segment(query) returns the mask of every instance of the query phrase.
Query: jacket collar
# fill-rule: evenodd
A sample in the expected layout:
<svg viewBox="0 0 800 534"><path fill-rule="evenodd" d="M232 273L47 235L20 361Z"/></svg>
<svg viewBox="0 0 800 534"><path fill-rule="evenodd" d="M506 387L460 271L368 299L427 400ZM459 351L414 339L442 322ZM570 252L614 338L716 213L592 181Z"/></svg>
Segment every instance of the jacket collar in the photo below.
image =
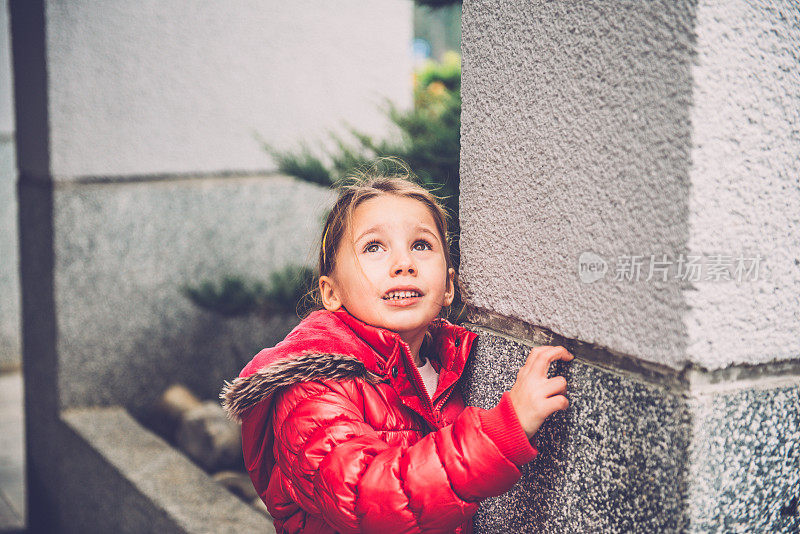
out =
<svg viewBox="0 0 800 534"><path fill-rule="evenodd" d="M374 350L378 358L379 367L375 371L385 371L386 362L390 359L391 355L396 349L397 346L401 341L400 335L395 332L368 324L350 314L343 306L332 312L334 317L340 321L356 335Z"/></svg>
<svg viewBox="0 0 800 534"><path fill-rule="evenodd" d="M460 376L466 364L472 344L478 335L443 318L438 317L433 319L429 327L432 342L429 348L429 354L434 358L433 363L439 373L443 370ZM398 347L408 349L398 333L368 324L350 314L343 306L332 313L381 356L384 364L381 369L374 369L378 372L386 373L391 366L399 362L392 358ZM412 357L409 352L408 357Z"/></svg>
<svg viewBox="0 0 800 534"><path fill-rule="evenodd" d="M311 313L277 345L260 351L232 382L226 382L220 397L226 410L231 418L239 420L247 410L260 402L269 400L278 388L299 382L316 379L342 379L358 377L374 383L381 381L391 383L405 403L430 420L433 415L418 399L417 391L412 384L415 366L407 346L396 332L368 324L353 316L344 307L334 311L318 310ZM433 397L434 404L462 375L473 343L478 335L443 318L435 318L429 328L431 339L430 354L435 357L432 362L439 373L439 385Z"/></svg>

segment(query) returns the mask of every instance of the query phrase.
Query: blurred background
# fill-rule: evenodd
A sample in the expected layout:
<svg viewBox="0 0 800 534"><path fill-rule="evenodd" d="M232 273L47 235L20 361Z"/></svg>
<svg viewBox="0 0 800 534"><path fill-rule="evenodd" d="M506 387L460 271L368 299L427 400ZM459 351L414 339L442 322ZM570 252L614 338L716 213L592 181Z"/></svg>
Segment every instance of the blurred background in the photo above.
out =
<svg viewBox="0 0 800 534"><path fill-rule="evenodd" d="M73 453L68 460L76 468L45 484L59 460L49 447L65 441L63 423L39 424L71 408L120 406L130 418L179 448L210 475L228 470L219 478L249 504L254 497L230 471L241 467L212 436L222 423L214 406L224 379L232 379L256 352L281 340L309 308L305 296L314 282L320 228L334 197L332 187L350 171L386 156L401 157L430 189L444 198L452 218L453 254L458 262L458 200L460 133L460 1L247 2L197 4L189 2L4 2L0 11L0 375L2 439L0 446L0 531L17 531L25 525L24 418L37 422L29 435L29 451L41 452L41 465L29 466L35 532L98 521L69 503L92 488L90 464ZM207 436L206 451L192 450L188 443L202 441ZM102 416L93 412L90 425L102 426ZM202 407L190 424L185 412ZM26 338L31 361L21 359ZM23 309L30 312L24 329Z"/></svg>

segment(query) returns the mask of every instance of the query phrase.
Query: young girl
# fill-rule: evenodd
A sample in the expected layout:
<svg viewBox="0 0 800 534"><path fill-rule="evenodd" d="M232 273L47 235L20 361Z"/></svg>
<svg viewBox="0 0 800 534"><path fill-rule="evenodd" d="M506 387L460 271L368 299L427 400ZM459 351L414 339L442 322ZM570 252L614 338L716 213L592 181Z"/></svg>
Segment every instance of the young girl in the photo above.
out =
<svg viewBox="0 0 800 534"><path fill-rule="evenodd" d="M230 415L241 421L245 464L255 487L268 508L278 533L435 532L472 533L472 518L481 500L507 492L521 476L520 467L538 454L530 440L547 416L568 406L564 377L546 378L551 361L573 359L564 347L534 347L514 384L493 409L466 407L458 385L477 335L440 317L453 301L458 280L450 262L446 214L435 197L409 177L374 176L342 188L324 227L319 257L318 309L312 312L277 346L262 350L222 392L223 404Z"/></svg>

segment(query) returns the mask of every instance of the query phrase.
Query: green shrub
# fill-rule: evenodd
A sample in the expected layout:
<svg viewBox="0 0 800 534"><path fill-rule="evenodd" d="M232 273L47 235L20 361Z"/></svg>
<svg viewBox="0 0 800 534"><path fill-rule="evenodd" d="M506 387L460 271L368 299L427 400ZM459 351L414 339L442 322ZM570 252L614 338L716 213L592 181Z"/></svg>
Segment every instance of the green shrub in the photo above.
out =
<svg viewBox="0 0 800 534"><path fill-rule="evenodd" d="M460 4L463 2L460 0L416 0L417 5L425 6L433 8L437 8L444 7L456 4Z"/></svg>
<svg viewBox="0 0 800 534"><path fill-rule="evenodd" d="M270 274L268 285L258 281L248 281L241 277L229 275L224 276L218 286L210 281L204 281L196 287L187 284L181 287L181 292L195 304L200 307L227 317L241 316L255 313L265 317L280 313L303 313L306 309L298 310L298 305L304 307L311 304L303 299L309 292L318 277L314 269L304 266L290 265Z"/></svg>
<svg viewBox="0 0 800 534"><path fill-rule="evenodd" d="M224 277L218 286L210 281L204 281L198 286L183 285L181 289L183 294L199 307L230 317L248 314L256 310L267 294L267 287L261 282L249 283L240 277L228 275Z"/></svg>
<svg viewBox="0 0 800 534"><path fill-rule="evenodd" d="M267 143L261 140L262 147L272 156L281 172L293 176L297 177L309 182L321 185L331 185L334 181L330 172L318 158L312 154L307 145L302 142L299 153L277 150Z"/></svg>
<svg viewBox="0 0 800 534"><path fill-rule="evenodd" d="M306 309L298 309L298 305L304 308L311 303L305 303L304 299L314 287L319 276L315 269L305 266L290 265L281 270L271 273L269 287L264 304L265 311L282 312L293 312L297 311L302 315Z"/></svg>

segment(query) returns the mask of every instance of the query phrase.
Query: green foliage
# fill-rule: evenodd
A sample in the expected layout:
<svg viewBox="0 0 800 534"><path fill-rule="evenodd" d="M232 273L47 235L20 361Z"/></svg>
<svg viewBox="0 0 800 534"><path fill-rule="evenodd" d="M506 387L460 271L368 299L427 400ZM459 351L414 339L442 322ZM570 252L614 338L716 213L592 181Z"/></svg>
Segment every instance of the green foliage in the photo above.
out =
<svg viewBox="0 0 800 534"><path fill-rule="evenodd" d="M460 91L461 79L461 57L456 51L449 51L445 53L441 62L436 62L432 60L427 60L418 70L415 74L417 88L426 88L433 82L439 81L443 83L449 91Z"/></svg>
<svg viewBox="0 0 800 534"><path fill-rule="evenodd" d="M181 289L183 294L198 306L229 317L244 315L254 311L267 295L267 289L264 284L259 282L249 283L241 278L233 276L225 276L218 286L209 281L204 281L198 286L183 285Z"/></svg>
<svg viewBox="0 0 800 534"><path fill-rule="evenodd" d="M259 138L263 148L273 157L280 171L291 176L294 176L309 182L327 186L334 184L334 179L331 173L325 166L320 159L313 155L305 143L301 144L299 154L292 151L282 151L275 148Z"/></svg>
<svg viewBox="0 0 800 534"><path fill-rule="evenodd" d="M291 265L270 274L270 284L264 304L265 311L286 312L295 312L298 304L303 304L304 298L313 289L318 276L315 269L305 266L298 266Z"/></svg>
<svg viewBox="0 0 800 534"><path fill-rule="evenodd" d="M460 4L463 2L460 0L416 0L416 4L421 6L425 6L433 8L438 8L452 5L456 4Z"/></svg>
<svg viewBox="0 0 800 534"><path fill-rule="evenodd" d="M249 281L237 276L225 275L218 285L206 280L196 287L185 285L181 288L182 293L195 304L200 307L227 317L241 316L256 313L263 316L267 316L278 313L293 313L298 311L298 303L305 306L304 298L309 292L318 277L314 269L304 266L289 265L280 270L271 273L268 285L258 281Z"/></svg>

